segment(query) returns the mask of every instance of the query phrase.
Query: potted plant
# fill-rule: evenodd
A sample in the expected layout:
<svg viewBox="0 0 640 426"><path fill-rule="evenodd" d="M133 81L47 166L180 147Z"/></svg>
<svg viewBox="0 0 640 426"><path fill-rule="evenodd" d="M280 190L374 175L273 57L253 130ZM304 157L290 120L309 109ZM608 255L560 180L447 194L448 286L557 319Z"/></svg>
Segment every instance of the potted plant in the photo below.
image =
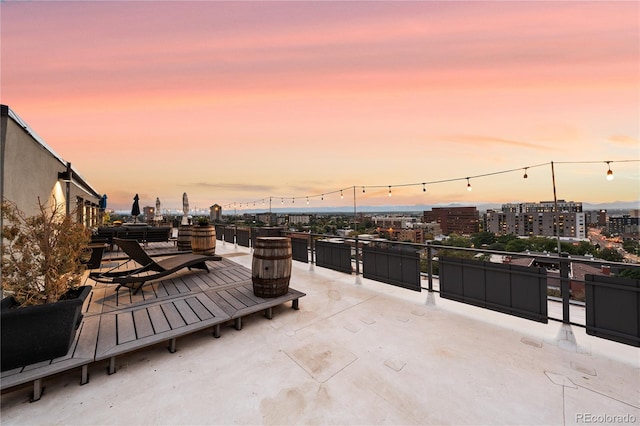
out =
<svg viewBox="0 0 640 426"><path fill-rule="evenodd" d="M81 259L87 255L91 232L81 224L73 221L71 216L63 214L63 206L57 204L50 207L42 204L38 198L39 212L33 216L26 216L12 201L2 200L2 243L1 247L2 285L3 298L0 304L1 338L1 370L3 371L66 355L73 340L81 318L82 305L91 290L91 286L79 286L85 267Z"/></svg>
<svg viewBox="0 0 640 426"><path fill-rule="evenodd" d="M197 218L197 226L203 226L201 227L209 226L209 220L206 216L202 216Z"/></svg>
<svg viewBox="0 0 640 426"><path fill-rule="evenodd" d="M211 255L215 254L216 240L216 236L215 227L209 223L209 219L205 216L202 216L197 219L197 225L192 229L191 240L191 248L193 253Z"/></svg>

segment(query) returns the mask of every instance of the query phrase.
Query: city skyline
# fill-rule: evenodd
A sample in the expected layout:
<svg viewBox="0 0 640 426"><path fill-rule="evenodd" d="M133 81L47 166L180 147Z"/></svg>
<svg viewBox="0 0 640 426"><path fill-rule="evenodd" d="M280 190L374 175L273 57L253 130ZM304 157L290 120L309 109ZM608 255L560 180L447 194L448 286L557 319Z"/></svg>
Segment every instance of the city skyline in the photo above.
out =
<svg viewBox="0 0 640 426"><path fill-rule="evenodd" d="M154 205L157 196L166 208L180 207L183 191L194 206L247 204L270 198L292 204L317 208L332 206L354 207L354 186L358 206L476 204L550 200L554 196L549 164L554 161L557 198L593 203L640 200L639 144L640 34L637 2L208 2L6 2L0 3L2 46L2 103L8 105L97 190L108 195L109 209L126 210L139 193L141 205ZM614 181L604 179L609 165L614 173Z"/></svg>

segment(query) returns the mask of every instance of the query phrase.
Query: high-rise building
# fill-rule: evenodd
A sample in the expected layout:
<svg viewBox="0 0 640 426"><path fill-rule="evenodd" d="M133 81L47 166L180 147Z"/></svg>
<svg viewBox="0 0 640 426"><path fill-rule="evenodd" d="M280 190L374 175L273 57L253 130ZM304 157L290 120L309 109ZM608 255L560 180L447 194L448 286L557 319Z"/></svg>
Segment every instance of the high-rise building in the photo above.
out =
<svg viewBox="0 0 640 426"><path fill-rule="evenodd" d="M425 223L435 222L439 224L443 234L447 235L455 233L461 235L470 235L479 232L479 213L476 207L445 207L443 208L434 208L429 211L424 211L423 215L423 219Z"/></svg>
<svg viewBox="0 0 640 426"><path fill-rule="evenodd" d="M640 217L633 217L629 215L624 215L622 216L615 216L609 217L608 229L611 234L623 236L624 237L637 238L640 233Z"/></svg>
<svg viewBox="0 0 640 426"><path fill-rule="evenodd" d="M538 203L513 203L503 204L500 211L492 210L487 211L485 218L485 230L500 235L506 235L511 234L519 236L555 236L577 238L586 238L588 217L582 210L582 203L562 200L552 201L542 201ZM558 214L554 213L557 205Z"/></svg>
<svg viewBox="0 0 640 426"><path fill-rule="evenodd" d="M503 204L501 210L506 213L508 212L513 213L535 213L554 212L556 204L559 212L582 212L582 202L577 202L561 200L557 200L557 203L553 201L542 201L538 203L511 203Z"/></svg>
<svg viewBox="0 0 640 426"><path fill-rule="evenodd" d="M288 220L289 224L293 225L295 224L304 225L308 225L310 221L311 216L307 214L291 214L289 215L288 216Z"/></svg>

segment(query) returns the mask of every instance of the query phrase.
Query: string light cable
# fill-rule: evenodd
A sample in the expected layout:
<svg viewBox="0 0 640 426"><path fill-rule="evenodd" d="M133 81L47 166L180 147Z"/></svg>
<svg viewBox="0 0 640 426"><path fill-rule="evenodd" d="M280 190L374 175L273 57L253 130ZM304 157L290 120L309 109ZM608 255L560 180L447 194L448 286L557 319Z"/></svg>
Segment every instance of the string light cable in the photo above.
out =
<svg viewBox="0 0 640 426"><path fill-rule="evenodd" d="M471 180L516 172L524 172L522 179L528 179L529 175L529 169L533 169L546 166L573 164L604 164L607 166L606 175L606 180L613 180L613 172L610 165L614 163L640 162L640 158L635 160L574 161L548 162L505 170L461 177L445 179L388 185L355 185L321 193L298 196L270 196L247 202L247 207L252 203L260 203L265 204L267 200L277 199L281 198L281 204L284 204L284 198L291 199L293 204L296 198L305 198L308 205L310 199L319 198L323 202L326 196L330 196L334 194L340 194L340 198L344 199L344 191L353 190L355 195L355 188L361 188L361 192L365 194L367 189L377 189L386 188L389 198L392 194L392 188L413 187L421 187L423 194L427 192L427 186L460 181L467 181L467 190L472 191ZM226 208L237 205L235 201L220 206Z"/></svg>

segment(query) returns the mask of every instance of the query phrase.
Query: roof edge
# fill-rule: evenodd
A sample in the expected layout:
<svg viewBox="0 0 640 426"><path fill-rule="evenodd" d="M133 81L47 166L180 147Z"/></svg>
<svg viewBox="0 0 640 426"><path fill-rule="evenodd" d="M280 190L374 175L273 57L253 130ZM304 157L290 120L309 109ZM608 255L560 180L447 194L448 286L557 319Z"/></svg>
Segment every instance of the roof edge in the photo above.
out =
<svg viewBox="0 0 640 426"><path fill-rule="evenodd" d="M0 104L0 116L6 116L12 119L17 124L30 136L65 167L71 166L71 170L75 181L85 190L98 198L101 196L73 167L70 162L66 161L49 146L20 116L7 105L3 104Z"/></svg>

